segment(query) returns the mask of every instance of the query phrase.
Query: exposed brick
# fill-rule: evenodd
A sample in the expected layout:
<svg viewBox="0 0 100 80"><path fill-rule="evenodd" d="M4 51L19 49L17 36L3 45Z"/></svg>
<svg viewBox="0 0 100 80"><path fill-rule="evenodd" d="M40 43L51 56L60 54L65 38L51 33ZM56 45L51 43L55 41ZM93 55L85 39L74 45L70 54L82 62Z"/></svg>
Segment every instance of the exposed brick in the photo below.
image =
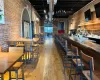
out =
<svg viewBox="0 0 100 80"><path fill-rule="evenodd" d="M20 36L21 32L21 29L20 31L21 27L21 18L22 12L27 3L25 3L25 0L4 0L4 4L5 18L5 24L0 24L0 46L1 46L4 48L2 49L6 51L7 46L6 43L7 40L16 39L20 37L21 35ZM31 10L30 7L29 10Z"/></svg>

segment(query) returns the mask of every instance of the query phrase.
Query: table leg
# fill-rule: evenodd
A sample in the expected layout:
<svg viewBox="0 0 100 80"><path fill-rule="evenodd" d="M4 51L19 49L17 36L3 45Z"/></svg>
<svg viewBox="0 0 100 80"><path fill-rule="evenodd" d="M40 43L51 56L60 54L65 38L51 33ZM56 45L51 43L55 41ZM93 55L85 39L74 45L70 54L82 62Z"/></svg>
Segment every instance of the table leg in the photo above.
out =
<svg viewBox="0 0 100 80"><path fill-rule="evenodd" d="M22 65L22 80L24 80L24 67Z"/></svg>
<svg viewBox="0 0 100 80"><path fill-rule="evenodd" d="M16 71L16 80L18 80L18 71Z"/></svg>
<svg viewBox="0 0 100 80"><path fill-rule="evenodd" d="M11 71L9 71L9 80L11 80Z"/></svg>
<svg viewBox="0 0 100 80"><path fill-rule="evenodd" d="M4 75L2 73L1 78L1 80L4 80Z"/></svg>

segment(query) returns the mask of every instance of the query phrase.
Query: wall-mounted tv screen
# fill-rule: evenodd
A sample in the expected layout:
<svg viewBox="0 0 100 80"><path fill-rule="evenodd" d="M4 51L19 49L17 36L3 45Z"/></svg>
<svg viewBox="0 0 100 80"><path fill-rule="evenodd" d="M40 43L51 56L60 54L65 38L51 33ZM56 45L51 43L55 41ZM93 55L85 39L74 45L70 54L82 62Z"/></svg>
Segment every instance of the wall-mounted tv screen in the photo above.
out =
<svg viewBox="0 0 100 80"><path fill-rule="evenodd" d="M97 19L98 18L100 18L100 2L94 5L95 9Z"/></svg>
<svg viewBox="0 0 100 80"><path fill-rule="evenodd" d="M91 20L91 13L90 9L86 11L85 14L85 20L86 22L90 20Z"/></svg>

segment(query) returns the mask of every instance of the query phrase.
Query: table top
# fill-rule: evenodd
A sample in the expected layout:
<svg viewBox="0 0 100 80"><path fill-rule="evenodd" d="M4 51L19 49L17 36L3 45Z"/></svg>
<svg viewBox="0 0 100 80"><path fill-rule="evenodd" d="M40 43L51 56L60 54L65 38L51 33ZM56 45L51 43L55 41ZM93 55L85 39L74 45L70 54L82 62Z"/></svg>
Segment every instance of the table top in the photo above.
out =
<svg viewBox="0 0 100 80"><path fill-rule="evenodd" d="M20 41L25 42L30 41L34 41L35 42L39 41L39 38L28 39L24 38L20 38L15 40L10 40L7 42L12 41L16 41L14 42Z"/></svg>
<svg viewBox="0 0 100 80"><path fill-rule="evenodd" d="M7 40L10 41L34 41L31 39L21 38L17 38L19 39Z"/></svg>
<svg viewBox="0 0 100 80"><path fill-rule="evenodd" d="M0 74L3 74L10 68L21 58L24 53L17 53L13 52L15 53L7 52L0 52Z"/></svg>

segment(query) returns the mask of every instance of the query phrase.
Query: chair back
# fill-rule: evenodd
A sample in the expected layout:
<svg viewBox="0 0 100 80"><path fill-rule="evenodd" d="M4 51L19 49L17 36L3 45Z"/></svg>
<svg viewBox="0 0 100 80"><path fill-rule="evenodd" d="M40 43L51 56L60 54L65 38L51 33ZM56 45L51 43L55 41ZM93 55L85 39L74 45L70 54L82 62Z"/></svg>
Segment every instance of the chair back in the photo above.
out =
<svg viewBox="0 0 100 80"><path fill-rule="evenodd" d="M94 66L94 62L93 57L89 56L90 55L85 54L81 51L80 50L81 60L81 64L84 63L84 67L88 69L90 73L89 72L90 78L90 80L93 80L93 76ZM83 69L82 66L81 69Z"/></svg>
<svg viewBox="0 0 100 80"><path fill-rule="evenodd" d="M26 42L25 43L25 52L27 52L28 50L28 52L32 50L32 47L33 41L28 41Z"/></svg>
<svg viewBox="0 0 100 80"><path fill-rule="evenodd" d="M75 46L71 44L71 48L73 53L74 53L74 55L78 56L78 48Z"/></svg>
<svg viewBox="0 0 100 80"><path fill-rule="evenodd" d="M24 52L24 48L22 47L9 47L9 52L14 52L23 53Z"/></svg>
<svg viewBox="0 0 100 80"><path fill-rule="evenodd" d="M80 52L81 61L85 64L87 65L85 67L90 69L93 70L94 70L94 62L93 57L90 56L86 54L81 51Z"/></svg>

